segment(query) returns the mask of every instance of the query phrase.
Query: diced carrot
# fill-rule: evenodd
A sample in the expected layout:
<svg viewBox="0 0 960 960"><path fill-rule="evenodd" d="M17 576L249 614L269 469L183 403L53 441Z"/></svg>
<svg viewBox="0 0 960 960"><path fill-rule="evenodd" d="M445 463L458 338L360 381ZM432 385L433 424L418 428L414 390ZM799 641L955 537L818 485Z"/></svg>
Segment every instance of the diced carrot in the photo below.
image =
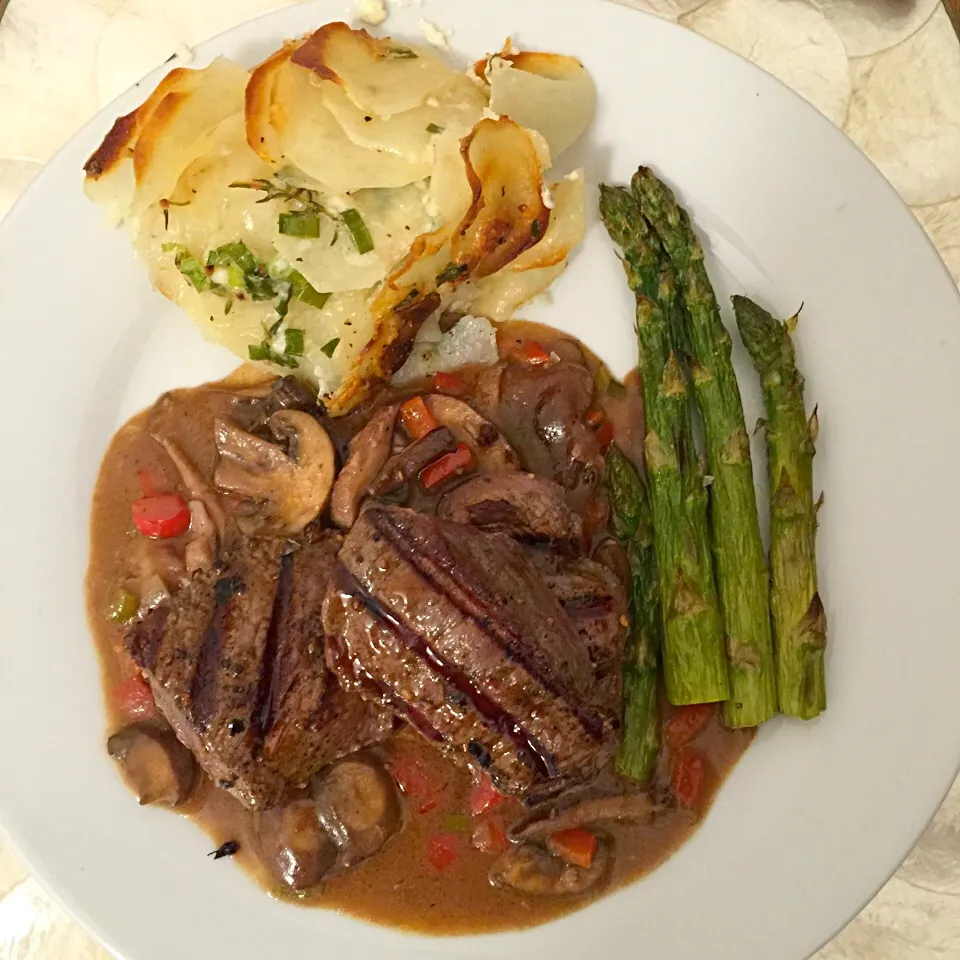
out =
<svg viewBox="0 0 960 960"><path fill-rule="evenodd" d="M474 848L482 852L499 854L505 851L509 845L507 834L498 816L494 815L483 818L474 824L471 841Z"/></svg>
<svg viewBox="0 0 960 960"><path fill-rule="evenodd" d="M548 363L551 359L549 354L545 351L541 345L535 341L524 341L515 348L512 352L512 356L519 361L532 365L540 365Z"/></svg>
<svg viewBox="0 0 960 960"><path fill-rule="evenodd" d="M403 793L410 798L411 804L419 813L424 814L435 808L438 804L437 791L435 786L419 764L414 758L401 754L391 758L387 764L393 776Z"/></svg>
<svg viewBox="0 0 960 960"><path fill-rule="evenodd" d="M427 859L431 866L438 871L444 871L456 862L459 851L459 839L456 834L440 833L428 838L426 848Z"/></svg>
<svg viewBox="0 0 960 960"><path fill-rule="evenodd" d="M456 396L463 394L466 390L466 382L458 375L446 372L438 372L434 375L433 382L433 387L435 391Z"/></svg>
<svg viewBox="0 0 960 960"><path fill-rule="evenodd" d="M704 731L709 724L714 708L711 704L698 704L676 707L674 713L664 726L664 737L668 745L674 749L678 749L691 741Z"/></svg>
<svg viewBox="0 0 960 960"><path fill-rule="evenodd" d="M599 427L603 422L605 418L605 414L602 408L596 407L590 407L585 414L585 420L588 425L594 428Z"/></svg>
<svg viewBox="0 0 960 960"><path fill-rule="evenodd" d="M178 494L162 494L138 498L132 505L133 521L143 536L154 539L166 539L180 536L189 529L191 518L190 508Z"/></svg>
<svg viewBox="0 0 960 960"><path fill-rule="evenodd" d="M547 837L546 844L551 853L559 857L568 863L584 868L590 868L597 849L597 839L590 831L580 828L572 828L552 834Z"/></svg>
<svg viewBox="0 0 960 960"><path fill-rule="evenodd" d="M403 426L412 439L418 440L439 427L439 424L430 412L421 396L416 396L402 403L400 410L400 418Z"/></svg>
<svg viewBox="0 0 960 960"><path fill-rule="evenodd" d="M476 468L477 464L476 456L470 446L464 443L458 443L455 450L451 453L445 454L423 469L419 478L426 489L431 489L453 478L458 477Z"/></svg>
<svg viewBox="0 0 960 960"><path fill-rule="evenodd" d="M467 809L471 816L477 816L503 802L506 798L496 790L488 776L481 774L478 780L473 784L468 798Z"/></svg>
<svg viewBox="0 0 960 960"><path fill-rule="evenodd" d="M118 684L112 691L112 699L118 710L129 720L137 720L150 719L158 716L152 691L146 681L139 675L127 679Z"/></svg>
<svg viewBox="0 0 960 960"><path fill-rule="evenodd" d="M706 762L704 758L698 751L688 747L683 749L675 755L672 766L671 775L671 788L679 803L690 810L697 805L702 790L706 767Z"/></svg>

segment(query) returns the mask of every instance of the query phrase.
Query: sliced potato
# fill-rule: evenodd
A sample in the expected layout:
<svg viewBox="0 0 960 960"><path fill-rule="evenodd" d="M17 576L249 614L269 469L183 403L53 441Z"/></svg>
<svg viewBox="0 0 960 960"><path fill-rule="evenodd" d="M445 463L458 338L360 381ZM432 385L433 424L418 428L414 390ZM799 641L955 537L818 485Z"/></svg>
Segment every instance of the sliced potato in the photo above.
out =
<svg viewBox="0 0 960 960"><path fill-rule="evenodd" d="M554 159L568 148L586 128L592 119L596 108L596 90L592 79L581 63L573 58L552 53L523 51L518 53L505 52L493 55L475 66L478 75L484 76L489 84L491 109L502 116L507 116L523 126L539 131L546 139Z"/></svg>
<svg viewBox="0 0 960 960"><path fill-rule="evenodd" d="M320 28L298 47L293 56L293 62L315 74L317 78L337 84L357 107L369 114L385 118L421 106L430 98L444 95L447 87L460 84L462 77L427 50L388 38L374 38L364 30L353 30L346 23L336 22Z"/></svg>
<svg viewBox="0 0 960 960"><path fill-rule="evenodd" d="M245 122L247 143L260 158L267 162L278 163L282 158L282 142L273 122L278 73L288 62L296 46L294 43L287 43L252 70L245 91Z"/></svg>

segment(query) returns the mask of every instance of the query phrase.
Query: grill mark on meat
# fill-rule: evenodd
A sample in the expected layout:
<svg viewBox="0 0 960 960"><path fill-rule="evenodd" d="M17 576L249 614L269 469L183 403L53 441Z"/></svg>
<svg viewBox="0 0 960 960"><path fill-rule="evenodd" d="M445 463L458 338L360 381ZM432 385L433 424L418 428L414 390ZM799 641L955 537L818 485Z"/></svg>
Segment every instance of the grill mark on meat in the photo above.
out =
<svg viewBox="0 0 960 960"><path fill-rule="evenodd" d="M229 603L216 605L209 623L204 631L193 678L190 687L190 719L197 728L204 730L208 729L213 716L216 703L216 680L221 668L220 662L223 633L228 617Z"/></svg>
<svg viewBox="0 0 960 960"><path fill-rule="evenodd" d="M342 563L338 563L334 573L334 585L342 601L354 600L360 603L377 622L398 637L410 651L427 664L443 681L468 698L473 708L484 723L510 740L522 762L542 777L552 779L560 775L555 758L517 719L483 693L469 677L434 650L421 634L394 614L390 608L367 591L357 579Z"/></svg>
<svg viewBox="0 0 960 960"><path fill-rule="evenodd" d="M165 604L152 611L148 617L141 621L135 633L136 641L136 649L131 651L135 661L143 668L150 671L155 670L157 658L161 643L165 634L167 621L171 610L169 604Z"/></svg>
<svg viewBox="0 0 960 960"><path fill-rule="evenodd" d="M366 670L359 661L350 657L341 637L329 636L326 643L328 655L334 662L349 663L350 669L358 685L370 688L378 693L383 704L400 718L408 722L424 736L431 741L437 743L447 743L446 737L430 723L425 714L396 695L392 689Z"/></svg>
<svg viewBox="0 0 960 960"><path fill-rule="evenodd" d="M614 601L612 597L589 594L584 594L578 596L563 598L560 601L565 611L574 619L583 618L591 618L609 615L614 610Z"/></svg>
<svg viewBox="0 0 960 960"><path fill-rule="evenodd" d="M375 527L432 588L446 595L462 614L470 619L497 641L508 658L520 664L543 689L566 702L586 733L597 741L602 740L604 732L603 719L597 712L583 705L576 694L542 672L533 658L529 656L522 640L511 627L499 618L496 609L476 593L476 586L465 582L454 564L444 565L441 558L413 545L405 532L396 522L393 516L381 510L371 509L368 516Z"/></svg>
<svg viewBox="0 0 960 960"><path fill-rule="evenodd" d="M266 636L260 675L251 713L256 754L262 753L263 743L273 726L281 692L278 688L276 664L279 641L278 632L283 612L289 604L293 587L293 563L292 554L286 554L281 558L271 619Z"/></svg>

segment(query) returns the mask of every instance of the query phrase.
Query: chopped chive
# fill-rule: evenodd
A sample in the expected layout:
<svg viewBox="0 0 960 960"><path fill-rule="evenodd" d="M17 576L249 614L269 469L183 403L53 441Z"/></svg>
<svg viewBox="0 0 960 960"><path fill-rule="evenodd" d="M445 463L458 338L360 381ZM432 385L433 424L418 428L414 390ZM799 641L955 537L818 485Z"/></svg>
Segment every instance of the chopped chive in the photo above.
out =
<svg viewBox="0 0 960 960"><path fill-rule="evenodd" d="M256 273L249 273L245 275L246 287L254 301L259 301L272 300L277 296L277 292L270 278Z"/></svg>
<svg viewBox="0 0 960 960"><path fill-rule="evenodd" d="M330 297L330 293L317 291L298 270L293 270L288 278L294 295L297 299L318 310L323 308Z"/></svg>
<svg viewBox="0 0 960 960"><path fill-rule="evenodd" d="M350 232L358 252L362 255L374 250L374 244L370 233L359 212L352 208L343 212L341 216L342 221Z"/></svg>
<svg viewBox="0 0 960 960"><path fill-rule="evenodd" d="M531 234L534 238L538 238L541 234L541 226L538 220L534 220L531 224Z"/></svg>
<svg viewBox="0 0 960 960"><path fill-rule="evenodd" d="M250 360L255 361L264 361L268 360L268 347L262 343L261 344L251 345L248 346L248 355Z"/></svg>
<svg viewBox="0 0 960 960"><path fill-rule="evenodd" d="M227 282L230 287L240 289L245 287L245 279L243 271L238 265L234 263L227 268Z"/></svg>
<svg viewBox="0 0 960 960"><path fill-rule="evenodd" d="M436 277L436 283L439 285L447 282L451 282L459 278L461 274L465 272L467 268L466 265L461 265L451 261Z"/></svg>
<svg viewBox="0 0 960 960"><path fill-rule="evenodd" d="M127 589L120 589L113 598L108 610L108 618L114 622L124 624L132 620L138 613L141 599Z"/></svg>
<svg viewBox="0 0 960 960"><path fill-rule="evenodd" d="M175 259L176 266L197 291L202 292L209 290L212 286L212 282L200 260L196 257L184 252L179 252Z"/></svg>
<svg viewBox="0 0 960 960"><path fill-rule="evenodd" d="M468 830L471 824L470 817L465 814L449 813L443 817L443 830L447 832L464 832Z"/></svg>
<svg viewBox="0 0 960 960"><path fill-rule="evenodd" d="M428 133L435 134L439 134L443 132L444 128L435 123L432 122L427 125L426 129Z"/></svg>
<svg viewBox="0 0 960 960"><path fill-rule="evenodd" d="M411 49L404 47L389 47L381 55L381 59L418 59L418 54Z"/></svg>
<svg viewBox="0 0 960 960"><path fill-rule="evenodd" d="M340 342L340 338L334 338L322 346L321 350L328 358L332 358Z"/></svg>
<svg viewBox="0 0 960 960"><path fill-rule="evenodd" d="M299 357L303 355L304 351L304 330L295 328L289 328L284 331L285 345L284 352L286 355Z"/></svg>
<svg viewBox="0 0 960 960"><path fill-rule="evenodd" d="M299 238L318 238L320 234L320 220L318 214L305 211L280 212L278 220L278 229L280 234Z"/></svg>

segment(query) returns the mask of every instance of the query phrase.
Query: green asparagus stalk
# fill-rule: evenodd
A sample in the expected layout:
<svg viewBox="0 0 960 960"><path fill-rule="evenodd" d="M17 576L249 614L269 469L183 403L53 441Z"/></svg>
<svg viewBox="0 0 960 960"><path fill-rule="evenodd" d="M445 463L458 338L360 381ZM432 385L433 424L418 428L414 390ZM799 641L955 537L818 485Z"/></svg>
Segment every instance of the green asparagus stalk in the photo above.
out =
<svg viewBox="0 0 960 960"><path fill-rule="evenodd" d="M646 416L645 455L649 484L663 623L663 664L668 698L676 705L726 700L729 690L722 631L710 554L703 469L693 444L689 397L683 372L670 344L677 291L673 271L640 212L638 204L627 189L602 185L600 211L611 238L620 247L627 280L636 297L636 328Z"/></svg>
<svg viewBox="0 0 960 960"><path fill-rule="evenodd" d="M731 359L731 338L720 317L719 308L703 262L703 251L685 211L678 206L671 192L648 168L640 167L632 181L633 193L675 267L685 304L685 326L692 354L691 363L694 387L704 426L708 465L713 478L710 490L712 540L730 673L731 698L725 706L725 722L732 727L754 727L769 719L778 708L766 564L760 533L750 451L739 389Z"/></svg>
<svg viewBox="0 0 960 960"><path fill-rule="evenodd" d="M826 708L824 655L826 640L826 615L818 593L815 548L817 506L813 498L813 463L818 427L817 409L807 420L803 396L804 380L796 365L791 333L796 319L781 323L749 299L735 296L733 302L740 336L761 378L767 415L766 434L770 482L772 612L777 661L777 682L780 711L788 715L810 720Z"/></svg>
<svg viewBox="0 0 960 960"><path fill-rule="evenodd" d="M623 676L623 720L620 745L616 759L618 773L639 782L647 780L653 771L660 747L658 704L658 663L662 629L658 575L654 548L652 515L647 490L635 467L616 445L611 445L606 456L605 484L611 509L611 527L628 558L631 576L631 589L628 597L630 626Z"/></svg>

